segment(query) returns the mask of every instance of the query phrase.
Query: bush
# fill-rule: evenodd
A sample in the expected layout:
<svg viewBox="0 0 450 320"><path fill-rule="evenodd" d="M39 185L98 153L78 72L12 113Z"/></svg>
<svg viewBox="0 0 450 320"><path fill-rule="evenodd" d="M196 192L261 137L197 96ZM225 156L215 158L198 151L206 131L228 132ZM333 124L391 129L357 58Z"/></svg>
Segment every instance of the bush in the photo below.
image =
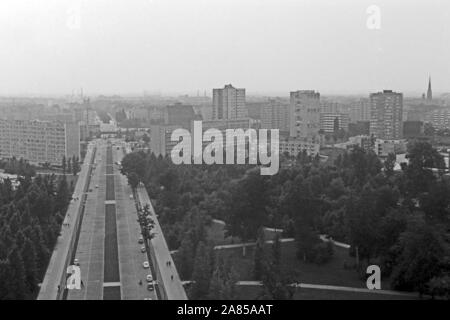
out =
<svg viewBox="0 0 450 320"><path fill-rule="evenodd" d="M330 261L333 256L334 253L333 248L333 244L330 242L325 242L317 244L313 247L313 254L312 261L317 264L320 265L324 264Z"/></svg>

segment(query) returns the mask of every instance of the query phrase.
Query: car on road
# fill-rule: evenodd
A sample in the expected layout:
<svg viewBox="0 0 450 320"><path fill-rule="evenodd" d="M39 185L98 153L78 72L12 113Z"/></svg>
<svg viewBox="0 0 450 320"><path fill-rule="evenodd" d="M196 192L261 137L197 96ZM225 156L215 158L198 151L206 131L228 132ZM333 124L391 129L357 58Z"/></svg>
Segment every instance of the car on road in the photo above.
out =
<svg viewBox="0 0 450 320"><path fill-rule="evenodd" d="M143 299L145 300L152 300L152 298L148 297L146 298Z"/></svg>
<svg viewBox="0 0 450 320"><path fill-rule="evenodd" d="M133 199L133 195L131 194L130 193L129 197L132 201Z"/></svg>
<svg viewBox="0 0 450 320"><path fill-rule="evenodd" d="M139 245L140 244L143 244L144 242L143 238L141 235L138 240Z"/></svg>
<svg viewBox="0 0 450 320"><path fill-rule="evenodd" d="M96 186L95 184L95 188L99 188L99 187L98 183Z"/></svg>
<svg viewBox="0 0 450 320"><path fill-rule="evenodd" d="M145 246L142 246L141 248L141 252L144 253L146 252L146 250Z"/></svg>
<svg viewBox="0 0 450 320"><path fill-rule="evenodd" d="M143 264L143 268L148 269L149 267L149 262L148 261L144 261Z"/></svg>
<svg viewBox="0 0 450 320"><path fill-rule="evenodd" d="M146 277L146 281L149 282L153 282L153 278L151 274L148 274Z"/></svg>
<svg viewBox="0 0 450 320"><path fill-rule="evenodd" d="M79 266L79 261L76 257L74 260L74 265Z"/></svg>
<svg viewBox="0 0 450 320"><path fill-rule="evenodd" d="M149 283L147 286L147 288L149 291L153 291L154 289L154 284L153 283Z"/></svg>

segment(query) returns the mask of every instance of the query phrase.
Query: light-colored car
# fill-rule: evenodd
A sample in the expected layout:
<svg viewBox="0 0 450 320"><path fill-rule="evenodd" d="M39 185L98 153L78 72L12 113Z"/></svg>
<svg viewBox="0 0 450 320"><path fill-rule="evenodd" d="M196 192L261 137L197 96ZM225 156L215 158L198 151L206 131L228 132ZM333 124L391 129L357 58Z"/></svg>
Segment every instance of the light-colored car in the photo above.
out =
<svg viewBox="0 0 450 320"><path fill-rule="evenodd" d="M144 242L143 238L141 235L138 240L139 245L140 244L143 244Z"/></svg>
<svg viewBox="0 0 450 320"><path fill-rule="evenodd" d="M147 286L147 288L149 291L153 291L154 290L154 286L153 283L149 283Z"/></svg>
<svg viewBox="0 0 450 320"><path fill-rule="evenodd" d="M144 253L146 252L146 250L145 246L142 246L141 248L141 252Z"/></svg>
<svg viewBox="0 0 450 320"><path fill-rule="evenodd" d="M153 282L153 279L151 274L148 274L146 277L146 281L149 282Z"/></svg>
<svg viewBox="0 0 450 320"><path fill-rule="evenodd" d="M148 297L146 298L143 299L145 300L152 300L152 298Z"/></svg>
<svg viewBox="0 0 450 320"><path fill-rule="evenodd" d="M79 261L76 257L74 260L74 265L80 266L79 265Z"/></svg>
<svg viewBox="0 0 450 320"><path fill-rule="evenodd" d="M144 261L143 264L143 268L148 269L149 267L149 262L148 261Z"/></svg>
<svg viewBox="0 0 450 320"><path fill-rule="evenodd" d="M132 201L133 199L134 198L132 194L130 194L129 197Z"/></svg>

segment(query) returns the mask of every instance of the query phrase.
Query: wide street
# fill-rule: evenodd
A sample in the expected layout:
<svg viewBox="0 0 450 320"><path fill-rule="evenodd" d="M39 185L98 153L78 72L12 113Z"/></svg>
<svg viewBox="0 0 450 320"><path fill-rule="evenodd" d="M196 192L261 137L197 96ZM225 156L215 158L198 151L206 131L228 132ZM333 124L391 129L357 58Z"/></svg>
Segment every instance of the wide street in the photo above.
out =
<svg viewBox="0 0 450 320"><path fill-rule="evenodd" d="M144 269L143 262L148 260L146 252L141 252L142 245L138 243L140 235L140 227L137 221L137 212L131 190L127 183L126 177L121 175L117 164L123 157L122 145L114 145L104 140L97 140L97 152L95 158L95 164L87 194L86 205L75 257L79 262L82 282L81 290L71 289L67 295L67 299L74 300L116 300L156 298L156 293L147 289L146 275L151 274L151 268Z"/></svg>

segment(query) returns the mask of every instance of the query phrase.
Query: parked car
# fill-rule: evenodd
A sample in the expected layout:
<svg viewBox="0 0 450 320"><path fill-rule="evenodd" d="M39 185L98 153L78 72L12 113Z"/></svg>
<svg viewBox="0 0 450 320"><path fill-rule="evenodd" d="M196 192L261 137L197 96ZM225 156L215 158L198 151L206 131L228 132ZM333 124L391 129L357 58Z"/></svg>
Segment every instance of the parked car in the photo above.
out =
<svg viewBox="0 0 450 320"><path fill-rule="evenodd" d="M149 282L153 282L153 279L151 274L148 274L146 277L146 281Z"/></svg>
<svg viewBox="0 0 450 320"><path fill-rule="evenodd" d="M146 250L145 246L142 246L141 248L141 252L144 253L146 252Z"/></svg>
<svg viewBox="0 0 450 320"><path fill-rule="evenodd" d="M140 244L143 244L144 242L143 238L141 235L138 240L139 245Z"/></svg>
<svg viewBox="0 0 450 320"><path fill-rule="evenodd" d="M149 267L149 262L148 261L144 261L143 263L143 267L144 269L148 269Z"/></svg>
<svg viewBox="0 0 450 320"><path fill-rule="evenodd" d="M149 291L153 291L154 289L154 284L153 283L149 283L147 286L147 288Z"/></svg>

